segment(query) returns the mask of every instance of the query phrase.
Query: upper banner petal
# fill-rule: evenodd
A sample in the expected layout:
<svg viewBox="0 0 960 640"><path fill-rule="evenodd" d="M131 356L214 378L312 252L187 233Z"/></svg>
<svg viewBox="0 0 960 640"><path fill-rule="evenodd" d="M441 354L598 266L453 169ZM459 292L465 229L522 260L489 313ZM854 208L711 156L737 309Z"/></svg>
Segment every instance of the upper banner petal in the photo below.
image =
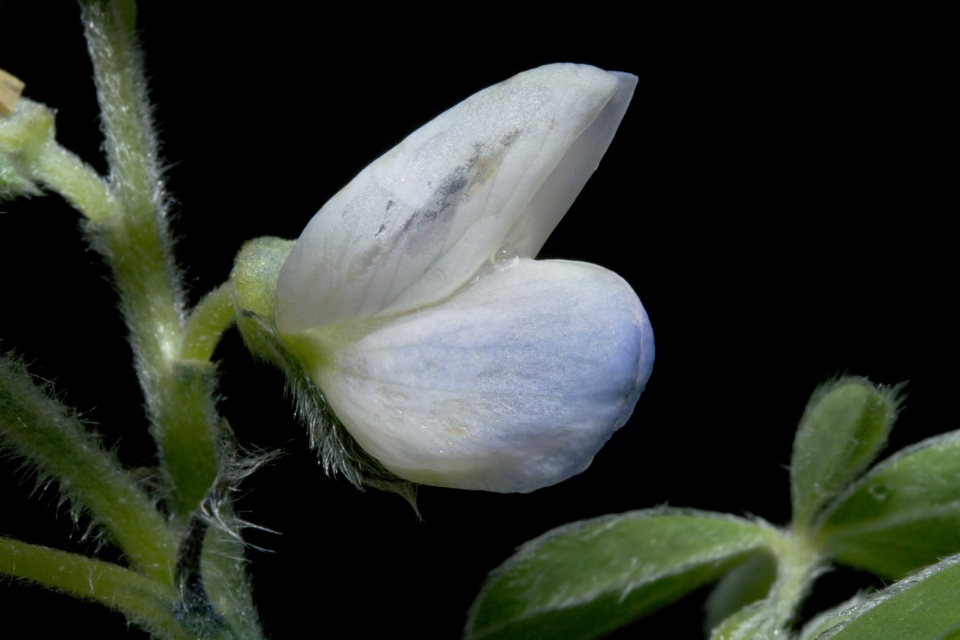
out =
<svg viewBox="0 0 960 640"><path fill-rule="evenodd" d="M504 241L514 242L522 256L534 256L587 180L614 134L636 83L636 78L583 65L555 64L528 71L481 91L431 121L373 163L325 204L308 224L283 267L278 282L276 311L279 329L292 333L314 326L371 316L393 314L441 300L463 285Z"/></svg>

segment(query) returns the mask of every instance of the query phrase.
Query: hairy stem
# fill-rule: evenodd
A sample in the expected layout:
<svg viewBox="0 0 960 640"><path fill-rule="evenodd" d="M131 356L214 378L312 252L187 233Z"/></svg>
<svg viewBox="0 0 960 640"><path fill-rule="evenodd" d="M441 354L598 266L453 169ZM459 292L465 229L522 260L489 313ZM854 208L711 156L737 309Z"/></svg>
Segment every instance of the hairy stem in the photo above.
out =
<svg viewBox="0 0 960 640"><path fill-rule="evenodd" d="M212 396L212 371L180 362L184 325L179 279L172 256L171 243L165 217L163 190L140 56L134 33L136 10L132 0L91 1L82 2L82 15L90 56L93 61L109 161L111 168L110 185L121 214L100 224L91 225L96 245L112 265L135 353L137 369L153 425L152 430L159 447L164 477L171 483L171 510L183 517L197 509L217 474L216 419Z"/></svg>
<svg viewBox="0 0 960 640"><path fill-rule="evenodd" d="M161 453L164 470L171 488L170 508L182 524L197 510L213 486L218 474L220 458L218 453L219 421L213 398L215 379L215 368L210 362L179 361L172 364L169 374L165 375L158 389L159 395L156 410L156 419L153 433Z"/></svg>
<svg viewBox="0 0 960 640"><path fill-rule="evenodd" d="M205 296L193 310L188 319L184 336L181 357L187 360L209 361L212 356L215 348L224 333L235 321L234 287L232 282L227 282Z"/></svg>
<svg viewBox="0 0 960 640"><path fill-rule="evenodd" d="M8 117L0 117L0 153L8 154L7 161L15 163L23 178L40 182L59 193L90 221L104 222L116 214L117 208L112 194L102 179L76 156L58 145L54 138L54 113L44 106L24 98L18 104L13 114Z"/></svg>
<svg viewBox="0 0 960 640"><path fill-rule="evenodd" d="M113 536L139 572L77 556L7 540L0 547L0 572L105 603L126 613L131 620L164 637L238 637L231 624L244 629L242 637L261 637L244 572L240 543L226 544L235 531L186 538L196 548L176 542L192 523L209 524L204 509L221 478L232 478L230 456L221 449L232 436L217 414L215 404L215 367L209 361L221 335L235 321L232 282L207 295L187 321L184 315L181 277L175 266L166 216L164 191L140 54L135 37L136 7L133 0L80 0L84 30L94 71L110 174L106 181L54 141L52 111L25 99L13 116L0 119L0 168L12 186L1 194L36 193L35 180L60 193L88 219L87 229L95 246L112 268L154 437L157 442L168 513L163 514L70 412L34 386L25 372L8 365L13 392L0 391L0 434L11 448L34 463L42 473L58 480L68 496L85 507ZM179 557L194 559L190 580L200 581L200 556L209 557L218 605L240 609L215 613L201 581L189 592L201 599L186 608L175 585ZM205 548L208 540L218 541L216 553Z"/></svg>
<svg viewBox="0 0 960 640"><path fill-rule="evenodd" d="M168 371L170 362L178 356L180 348L182 302L171 252L164 208L164 197L140 60L134 37L135 7L131 1L117 0L110 2L84 2L82 15L89 51L94 67L108 159L111 169L110 186L120 208L120 215L93 229L100 247L111 262L132 336L148 404L155 403L160 380Z"/></svg>
<svg viewBox="0 0 960 640"><path fill-rule="evenodd" d="M117 209L115 200L101 178L75 155L51 140L43 146L32 167L35 178L64 197L68 202L89 220L96 223L103 223L115 215Z"/></svg>

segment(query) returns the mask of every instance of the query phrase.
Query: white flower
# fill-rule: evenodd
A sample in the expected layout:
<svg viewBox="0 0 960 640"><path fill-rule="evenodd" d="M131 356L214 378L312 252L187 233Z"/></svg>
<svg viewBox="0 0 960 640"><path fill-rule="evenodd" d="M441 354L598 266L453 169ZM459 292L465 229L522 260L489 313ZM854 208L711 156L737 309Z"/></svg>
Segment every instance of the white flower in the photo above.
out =
<svg viewBox="0 0 960 640"><path fill-rule="evenodd" d="M628 419L651 372L654 351L652 331L641 303L626 281L599 266L576 262L532 260L604 155L632 96L637 78L581 65L555 64L528 71L478 93L434 119L362 171L312 218L282 267L276 291L276 322L292 352L296 353L342 422L363 448L399 477L432 485L506 492L535 490L583 471L606 440Z"/></svg>

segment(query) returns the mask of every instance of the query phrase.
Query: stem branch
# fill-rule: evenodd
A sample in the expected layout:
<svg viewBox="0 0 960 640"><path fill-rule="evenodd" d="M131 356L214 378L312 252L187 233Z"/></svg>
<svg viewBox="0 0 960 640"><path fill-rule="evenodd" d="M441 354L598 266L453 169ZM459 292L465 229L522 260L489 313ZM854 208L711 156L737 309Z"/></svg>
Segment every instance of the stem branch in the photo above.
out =
<svg viewBox="0 0 960 640"><path fill-rule="evenodd" d="M187 321L181 354L182 359L209 361L224 332L235 323L234 289L232 282L227 282L205 296L193 310Z"/></svg>

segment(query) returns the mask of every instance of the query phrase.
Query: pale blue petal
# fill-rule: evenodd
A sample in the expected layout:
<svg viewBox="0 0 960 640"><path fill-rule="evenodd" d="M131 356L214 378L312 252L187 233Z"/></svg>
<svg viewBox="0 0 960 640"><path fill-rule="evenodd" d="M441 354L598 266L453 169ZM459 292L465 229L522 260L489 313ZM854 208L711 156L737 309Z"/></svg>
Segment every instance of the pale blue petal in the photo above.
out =
<svg viewBox="0 0 960 640"><path fill-rule="evenodd" d="M328 363L312 373L340 419L363 447L399 477L431 485L505 492L524 492L557 483L586 469L597 451L630 416L652 369L654 354L653 334L646 314L636 294L622 278L603 268L585 263L520 259L516 265L503 271L490 267L485 275L440 304L387 320L358 340L333 348L324 327L304 333L329 353Z"/></svg>

